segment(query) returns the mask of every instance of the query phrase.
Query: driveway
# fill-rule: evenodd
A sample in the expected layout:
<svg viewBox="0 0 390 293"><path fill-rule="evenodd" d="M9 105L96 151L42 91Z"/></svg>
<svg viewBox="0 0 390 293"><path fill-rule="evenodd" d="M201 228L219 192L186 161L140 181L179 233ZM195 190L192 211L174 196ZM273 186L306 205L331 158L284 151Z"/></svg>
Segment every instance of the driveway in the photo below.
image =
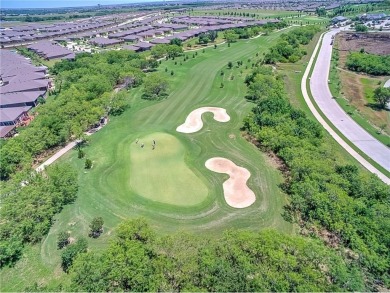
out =
<svg viewBox="0 0 390 293"><path fill-rule="evenodd" d="M323 113L342 134L368 156L388 171L390 171L390 149L373 137L355 122L349 115L345 113L335 100L332 97L328 84L328 80L332 50L332 38L340 29L336 29L324 34L323 40L318 57L311 76L310 83L310 89L315 101Z"/></svg>

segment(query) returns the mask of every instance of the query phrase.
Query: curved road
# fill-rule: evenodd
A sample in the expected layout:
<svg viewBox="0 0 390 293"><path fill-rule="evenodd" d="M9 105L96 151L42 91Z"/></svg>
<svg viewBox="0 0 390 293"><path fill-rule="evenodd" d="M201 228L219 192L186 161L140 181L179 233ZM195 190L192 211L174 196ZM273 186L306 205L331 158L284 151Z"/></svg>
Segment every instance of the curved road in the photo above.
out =
<svg viewBox="0 0 390 293"><path fill-rule="evenodd" d="M367 169L371 172L375 174L384 182L390 186L390 179L378 170L373 166L342 139L328 124L323 118L317 110L314 105L308 94L306 85L309 74L315 57L320 45L323 34L321 37L317 44L311 57L308 65L303 76L301 83L301 90L304 98L310 110L318 121L335 140L351 155L361 164Z"/></svg>
<svg viewBox="0 0 390 293"><path fill-rule="evenodd" d="M310 79L310 90L315 101L323 113L342 134L368 156L388 171L390 171L390 149L373 137L360 126L346 113L342 109L332 97L328 84L328 79L330 67L332 51L332 45L331 45L332 37L340 30L336 29L324 34L322 43L319 54Z"/></svg>

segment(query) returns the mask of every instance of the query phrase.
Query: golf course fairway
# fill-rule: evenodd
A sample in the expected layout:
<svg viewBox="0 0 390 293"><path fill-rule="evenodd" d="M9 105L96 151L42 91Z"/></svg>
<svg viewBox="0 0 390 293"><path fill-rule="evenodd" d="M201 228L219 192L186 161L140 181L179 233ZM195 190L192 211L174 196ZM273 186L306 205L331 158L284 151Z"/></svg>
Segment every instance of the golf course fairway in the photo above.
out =
<svg viewBox="0 0 390 293"><path fill-rule="evenodd" d="M167 234L184 231L201 235L216 236L231 228L242 228L256 230L273 228L291 234L295 227L282 218L283 207L287 202L286 196L279 187L283 178L275 163L248 140L240 130L244 119L255 105L244 98L247 92L245 78L267 50L273 45L281 34L290 29L286 29L250 40L240 40L230 45L224 44L195 52L186 52L187 60L183 56L168 60L162 60L157 70L169 79L169 96L162 100L154 101L142 99L143 85L127 91L127 99L130 107L119 116L111 116L107 125L89 137L88 145L82 150L86 153L84 159L78 159L76 149L69 152L58 161L68 163L78 170L78 182L79 188L76 201L66 207L57 215L47 236L42 242L32 247L13 268L4 268L0 275L4 279L15 279L6 290L11 291L23 291L32 279L56 283L61 278L67 278L61 269L61 251L57 249L57 236L62 231L68 231L73 239L77 239L88 236L89 225L94 217L102 217L104 221L104 233L97 239L88 238L88 249L97 250L106 247L119 223L126 219L143 217L160 233ZM246 183L256 196L256 200L247 208L235 208L226 203L224 196L223 183L229 179L229 175L212 172L205 167L205 162L212 157L223 157L248 170L251 175ZM195 133L180 133L176 130L194 109L213 106L225 109L231 119L226 123L215 121L211 112L202 114L203 127ZM92 160L93 169L85 170L85 158ZM152 140L156 140L156 149L152 150ZM142 150L139 144L142 140L145 145ZM228 69L229 61L235 65Z"/></svg>
<svg viewBox="0 0 390 293"><path fill-rule="evenodd" d="M203 183L187 166L184 161L185 148L178 139L171 135L163 133L154 133L140 138L138 142L133 142L130 147L130 184L133 191L142 196L154 201L181 206L190 206L198 204L205 200L208 194L208 189ZM153 150L153 141L157 142Z"/></svg>

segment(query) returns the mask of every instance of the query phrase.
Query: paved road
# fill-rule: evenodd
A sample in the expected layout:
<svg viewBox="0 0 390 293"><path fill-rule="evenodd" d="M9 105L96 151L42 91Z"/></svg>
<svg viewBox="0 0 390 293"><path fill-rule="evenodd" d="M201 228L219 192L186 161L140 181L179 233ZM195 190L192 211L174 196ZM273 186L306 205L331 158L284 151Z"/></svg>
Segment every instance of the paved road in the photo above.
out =
<svg viewBox="0 0 390 293"><path fill-rule="evenodd" d="M390 186L390 179L383 174L362 157L362 156L353 149L333 130L322 117L317 110L309 97L306 86L307 79L313 63L315 55L319 48L320 40L316 46L312 56L306 69L301 83L301 90L305 100L310 110L315 117L331 136L350 154L360 163L371 172L375 174L384 182Z"/></svg>
<svg viewBox="0 0 390 293"><path fill-rule="evenodd" d="M314 99L321 110L324 114L342 134L368 156L388 171L390 171L390 149L373 137L361 127L346 113L342 109L334 99L333 99L328 86L328 80L332 50L332 46L330 45L332 38L339 30L337 29L324 34L322 44L310 81L310 89Z"/></svg>

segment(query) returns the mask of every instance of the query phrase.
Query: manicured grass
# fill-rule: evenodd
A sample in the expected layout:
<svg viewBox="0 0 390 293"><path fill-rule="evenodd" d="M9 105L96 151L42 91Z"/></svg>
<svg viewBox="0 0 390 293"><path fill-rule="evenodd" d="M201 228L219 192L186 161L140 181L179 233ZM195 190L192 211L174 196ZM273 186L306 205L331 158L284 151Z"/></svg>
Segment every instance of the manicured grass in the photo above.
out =
<svg viewBox="0 0 390 293"><path fill-rule="evenodd" d="M193 232L212 237L221 233L228 228L244 228L254 230L274 228L287 233L294 233L294 226L284 221L281 215L287 199L278 186L283 182L282 176L271 159L243 138L240 131L243 119L250 111L253 105L245 100L246 87L244 83L245 76L252 66L285 30L251 40L244 40L234 43L229 48L226 44L200 52L192 59L193 52L186 53L190 58L185 62L182 57L167 61L163 61L158 70L170 79L170 95L166 100L152 102L141 99L142 87L129 91L129 100L131 107L120 116L111 118L107 126L90 137L90 144L85 149L86 157L93 161L93 168L88 171L84 170L84 160L78 159L76 150L69 153L61 160L69 162L79 170L79 190L76 202L68 206L58 215L49 233L33 256L28 258L29 267L46 269L38 278L44 282L55 282L55 278L67 278L59 269L61 251L56 249L57 234L63 230L70 231L71 237L77 239L88 234L88 226L93 217L100 216L104 219L104 233L97 239L89 239L89 246L93 251L106 247L113 229L126 218L145 217L159 233L171 233L180 230ZM159 157L154 164L167 177L184 176L173 168L183 168L183 157L186 166L201 183L197 188L207 188L208 194L184 206L169 204L161 198L166 192L157 189L153 198L144 190L135 191L131 184L132 176L138 176L131 166L132 143L138 138L151 138L157 135L173 139L170 143L182 157L169 159L176 166L164 165L157 166L157 162L170 161L165 157ZM222 185L228 176L209 171L204 165L206 160L216 156L224 157L249 170L252 175L248 182L249 187L256 193L256 202L248 208L236 209L228 206L224 199ZM231 118L228 123L217 123L209 112L203 115L204 127L198 133L186 134L176 132L176 127L183 123L190 111L203 106L213 106L226 108ZM24 277L18 282L7 280L9 290L20 291L37 279L35 273ZM21 276L26 273L25 269L17 267L0 272L1 279L11 275ZM150 178L142 178L145 185L159 185ZM234 63L233 69L226 69L229 61ZM52 276L52 271L59 271L59 276ZM243 65L238 68L237 61L243 61ZM156 152L160 145L158 138ZM186 189L194 188L189 184ZM173 69L174 75L169 74ZM188 190L190 194L196 192ZM178 195L172 195L177 199Z"/></svg>
<svg viewBox="0 0 390 293"><path fill-rule="evenodd" d="M140 138L139 142L132 142L129 149L130 157L130 188L136 193L153 201L181 206L190 206L202 203L208 195L208 190L206 186L187 166L184 161L185 148L175 136L164 133L154 133ZM157 143L153 150L153 139Z"/></svg>

